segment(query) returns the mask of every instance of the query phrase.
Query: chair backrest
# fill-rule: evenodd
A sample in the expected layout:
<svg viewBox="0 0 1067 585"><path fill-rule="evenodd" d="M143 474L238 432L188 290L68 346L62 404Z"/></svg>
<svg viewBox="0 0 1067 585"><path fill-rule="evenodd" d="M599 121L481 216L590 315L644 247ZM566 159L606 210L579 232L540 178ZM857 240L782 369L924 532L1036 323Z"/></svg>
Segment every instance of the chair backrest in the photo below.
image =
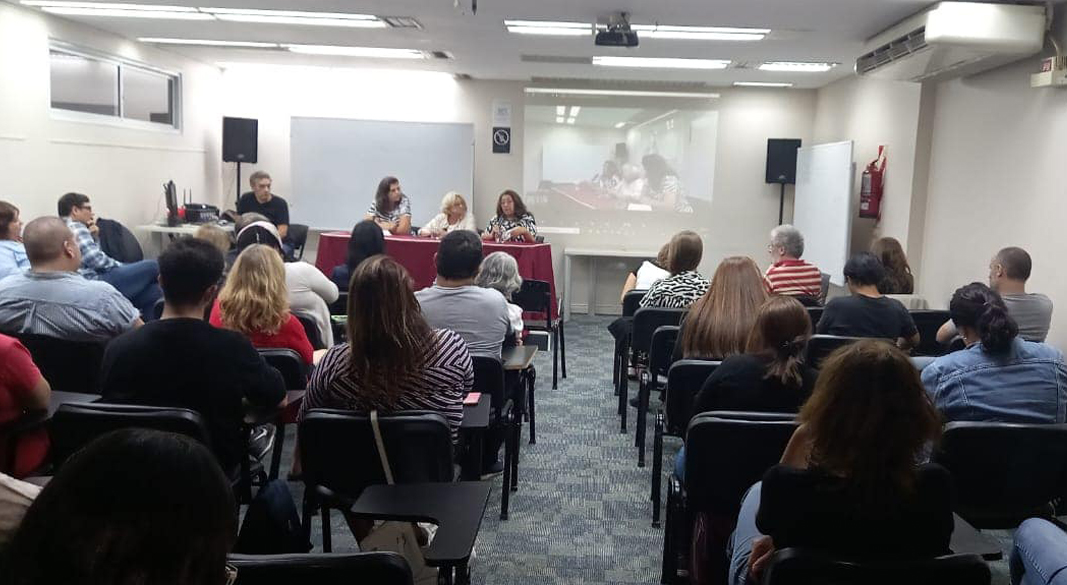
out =
<svg viewBox="0 0 1067 585"><path fill-rule="evenodd" d="M659 327L654 331L650 345L649 358L649 373L653 381L659 376L667 376L671 363L673 351L680 329L677 325L665 325Z"/></svg>
<svg viewBox="0 0 1067 585"><path fill-rule="evenodd" d="M825 309L821 306L817 307L811 306L813 307L805 307L806 311L807 311L812 324L812 331L815 331L819 321Z"/></svg>
<svg viewBox="0 0 1067 585"><path fill-rule="evenodd" d="M826 273L821 273L821 280L819 301L823 303L827 300L829 290L830 282L830 274Z"/></svg>
<svg viewBox="0 0 1067 585"><path fill-rule="evenodd" d="M668 378L665 402L666 424L665 432L674 436L683 437L693 415L693 403L696 395L700 390L707 379L722 362L717 361L684 359L673 363L668 370Z"/></svg>
<svg viewBox="0 0 1067 585"><path fill-rule="evenodd" d="M798 548L786 548L774 552L766 568L762 581L763 585L806 585L814 583L832 583L836 585L894 585L905 583L912 585L988 585L991 581L991 572L984 560L978 555L951 555L929 559L910 560L856 561L834 558L821 551Z"/></svg>
<svg viewBox="0 0 1067 585"><path fill-rule="evenodd" d="M290 348L259 348L258 351L268 364L276 369L282 376L288 390L299 390L306 389L308 380L308 368L299 354Z"/></svg>
<svg viewBox="0 0 1067 585"><path fill-rule="evenodd" d="M100 390L99 375L106 343L99 342L72 341L48 336L32 334L19 334L15 336L26 346L38 368L53 390L60 391L98 394Z"/></svg>
<svg viewBox="0 0 1067 585"><path fill-rule="evenodd" d="M854 342L862 338L819 334L811 337L807 345L806 358L805 362L810 368L818 369L823 361L834 351L839 348Z"/></svg>
<svg viewBox="0 0 1067 585"><path fill-rule="evenodd" d="M51 455L54 466L58 468L75 452L98 437L115 430L131 428L143 428L176 433L195 439L210 448L210 437L203 417L197 412L184 408L98 403L68 403L60 406L52 417L50 430L51 440Z"/></svg>
<svg viewBox="0 0 1067 585"><path fill-rule="evenodd" d="M539 320L547 320L549 314L551 309L551 291L549 283L546 281L530 279L523 279L520 290L513 293L511 301L514 304L522 308L524 312L536 313L540 314Z"/></svg>
<svg viewBox="0 0 1067 585"><path fill-rule="evenodd" d="M474 380L473 391L482 393L490 396L492 409L497 412L505 403L505 373L501 361L491 357L477 356L471 356L474 374Z"/></svg>
<svg viewBox="0 0 1067 585"><path fill-rule="evenodd" d="M293 243L295 249L302 250L306 243L310 226L303 224L290 223L288 228L287 235L288 239Z"/></svg>
<svg viewBox="0 0 1067 585"><path fill-rule="evenodd" d="M688 312L688 308L659 308L648 307L640 308L635 312L631 337L631 347L634 351L638 351L646 354L650 351L653 333L661 326L668 325L678 326L684 315Z"/></svg>
<svg viewBox="0 0 1067 585"><path fill-rule="evenodd" d="M647 289L635 290L628 291L624 296L622 302L622 316L633 316L637 310L640 302L647 292Z"/></svg>
<svg viewBox="0 0 1067 585"><path fill-rule="evenodd" d="M909 312L920 334L920 344L915 349L915 353L919 355L939 356L948 353L948 349L937 341L936 336L938 329L951 318L948 310L913 310Z"/></svg>
<svg viewBox="0 0 1067 585"><path fill-rule="evenodd" d="M306 490L322 487L347 498L356 498L366 486L386 483L369 416L346 410L312 409L299 424L299 444ZM453 447L448 423L439 413L426 411L402 411L380 415L379 424L395 483L432 482L450 482L453 478Z"/></svg>
<svg viewBox="0 0 1067 585"><path fill-rule="evenodd" d="M744 494L755 482L761 480L766 470L778 463L797 425L792 414L749 412L726 412L718 411L696 415L689 424L686 438L685 485L689 510L710 512L736 517Z"/></svg>
<svg viewBox="0 0 1067 585"><path fill-rule="evenodd" d="M317 350L322 349L327 349L321 337L318 327L312 319L302 315L297 315L297 317L304 329L309 341L313 348Z"/></svg>
<svg viewBox="0 0 1067 585"><path fill-rule="evenodd" d="M939 448L934 455L934 460L951 471L957 494L957 512L975 527L1013 527L1029 516L1047 516L1050 512L1048 504L1053 499L1067 495L1067 424L1022 424L991 422L954 422L946 425Z"/></svg>
<svg viewBox="0 0 1067 585"><path fill-rule="evenodd" d="M230 555L228 561L238 570L235 585L289 585L304 584L327 585L356 585L362 583L380 585L412 585L413 579L409 564L402 556L394 552L361 552L357 553L342 553L263 555Z"/></svg>
<svg viewBox="0 0 1067 585"><path fill-rule="evenodd" d="M329 311L330 315L347 315L348 294L347 290L340 290L337 300L329 305Z"/></svg>

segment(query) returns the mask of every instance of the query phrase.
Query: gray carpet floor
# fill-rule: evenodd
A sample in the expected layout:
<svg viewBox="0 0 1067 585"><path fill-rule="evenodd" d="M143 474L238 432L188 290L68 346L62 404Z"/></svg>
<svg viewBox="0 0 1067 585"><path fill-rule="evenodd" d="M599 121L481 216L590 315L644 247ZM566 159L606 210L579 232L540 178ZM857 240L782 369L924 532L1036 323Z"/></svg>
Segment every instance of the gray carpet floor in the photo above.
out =
<svg viewBox="0 0 1067 585"><path fill-rule="evenodd" d="M651 466L639 470L633 445L633 408L627 436L620 433L611 381L612 341L605 328L612 318L575 316L566 326L567 379L560 379L558 390L551 390L552 354L542 353L537 358L537 444L528 444L529 425L524 426L518 491L512 494L509 521L499 521L501 476L491 479L492 491L471 564L473 583L481 585L558 584L651 584L659 582L663 532L651 526L650 478ZM358 550L346 524L335 514L333 525L333 551L340 552ZM1007 561L991 563L995 584L1008 584ZM672 469L673 455L680 443L668 438L665 445L664 471ZM283 469L287 469L292 455L293 431L290 427ZM312 531L315 550L321 550L320 528L316 517ZM995 532L1007 554L1011 532ZM291 487L299 503L303 486L292 481ZM651 445L652 422L648 423L649 449Z"/></svg>

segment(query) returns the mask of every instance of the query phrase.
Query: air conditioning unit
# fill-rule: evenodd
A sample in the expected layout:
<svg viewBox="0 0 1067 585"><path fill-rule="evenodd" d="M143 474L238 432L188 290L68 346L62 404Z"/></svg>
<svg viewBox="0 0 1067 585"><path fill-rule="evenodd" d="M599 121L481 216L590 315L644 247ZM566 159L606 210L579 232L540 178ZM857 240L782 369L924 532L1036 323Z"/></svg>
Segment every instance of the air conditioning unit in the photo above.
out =
<svg viewBox="0 0 1067 585"><path fill-rule="evenodd" d="M966 76L1006 64L1038 52L1043 48L1047 14L1044 5L1016 5L943 1L873 37L868 43L866 52L856 60L855 70L858 75L916 82Z"/></svg>

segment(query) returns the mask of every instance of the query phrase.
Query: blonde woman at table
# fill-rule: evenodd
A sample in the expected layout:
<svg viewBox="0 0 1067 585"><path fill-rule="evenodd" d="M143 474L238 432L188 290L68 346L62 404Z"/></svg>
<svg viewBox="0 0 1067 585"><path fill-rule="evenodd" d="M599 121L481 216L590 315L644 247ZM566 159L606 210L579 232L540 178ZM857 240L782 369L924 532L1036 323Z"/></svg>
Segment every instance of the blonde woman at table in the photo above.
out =
<svg viewBox="0 0 1067 585"><path fill-rule="evenodd" d="M502 192L499 197L496 209L496 216L490 220L482 236L483 239L501 242L536 242L537 233L536 222L533 215L528 212L520 196L514 191L509 189Z"/></svg>
<svg viewBox="0 0 1067 585"><path fill-rule="evenodd" d="M410 200L401 190L399 180L395 177L387 176L380 181L373 201L364 218L373 221L383 230L395 235L407 235L411 233L411 213Z"/></svg>
<svg viewBox="0 0 1067 585"><path fill-rule="evenodd" d="M468 211L468 206L463 196L454 191L450 191L443 198L441 204L441 213L436 216L425 226L418 230L418 235L439 238L454 230L464 230L477 231L476 223L472 213Z"/></svg>

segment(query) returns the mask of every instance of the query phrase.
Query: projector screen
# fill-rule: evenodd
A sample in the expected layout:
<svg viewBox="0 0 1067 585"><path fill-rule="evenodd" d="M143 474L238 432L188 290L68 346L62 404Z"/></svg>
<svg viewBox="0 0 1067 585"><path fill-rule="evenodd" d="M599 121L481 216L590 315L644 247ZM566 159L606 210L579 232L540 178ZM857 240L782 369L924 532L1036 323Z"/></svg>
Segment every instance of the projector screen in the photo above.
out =
<svg viewBox="0 0 1067 585"><path fill-rule="evenodd" d="M718 112L659 108L593 107L540 105L529 105L525 108L524 163L525 196L530 207L537 209L539 225L577 226L587 219L601 217L603 211L654 214L694 214L710 209L714 186Z"/></svg>

